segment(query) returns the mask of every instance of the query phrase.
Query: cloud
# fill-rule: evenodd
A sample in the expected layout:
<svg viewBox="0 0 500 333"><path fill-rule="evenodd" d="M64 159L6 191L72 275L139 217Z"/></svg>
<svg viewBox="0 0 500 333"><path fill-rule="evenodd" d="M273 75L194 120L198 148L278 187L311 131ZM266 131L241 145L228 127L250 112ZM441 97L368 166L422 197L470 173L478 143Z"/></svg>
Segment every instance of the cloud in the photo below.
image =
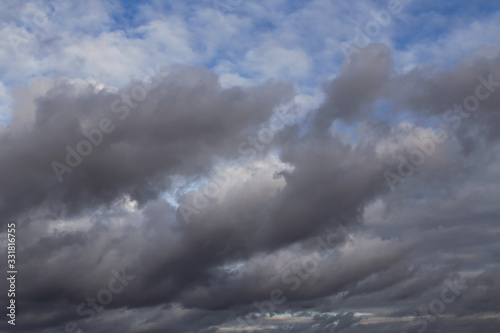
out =
<svg viewBox="0 0 500 333"><path fill-rule="evenodd" d="M0 94L12 115L0 128L0 209L5 222L17 221L18 289L15 296L19 306L16 325L20 332L64 331L67 324L89 332L368 332L410 332L425 324L425 330L445 332L494 332L498 324L498 180L500 83L498 47L490 44L496 13L459 24L458 15L439 12L424 34L450 20L453 24L445 35L396 40L403 25L420 21L419 5L410 6L377 39L345 63L339 42L352 39L355 26L362 26L387 4L362 2L356 5L318 0L310 2L230 2L222 14L213 4L148 2L132 10L124 3L108 1L45 9L51 20L44 28L32 32L24 54L0 65L3 78ZM2 13L1 37L22 32L24 22L42 3L29 2ZM459 42L458 31L465 36L456 55L449 54L450 45ZM434 46L428 51L437 61L421 59L422 45ZM6 229L1 230L1 256L7 256ZM8 59L8 39L2 38L0 59ZM490 27L484 38L474 39L484 27ZM400 176L390 185L387 172ZM68 13L82 17L72 22ZM2 321L0 331L11 329Z"/></svg>
<svg viewBox="0 0 500 333"><path fill-rule="evenodd" d="M37 100L33 127L19 129L16 119L3 131L2 150L11 157L2 163L1 171L12 176L3 180L3 187L12 189L7 193L2 194L2 209L5 216L27 211L36 206L41 209L58 206L61 214L71 214L94 205L108 204L126 193L134 200L144 203L168 188L168 175L178 174L193 177L210 171L211 166L208 162L220 158L229 158L235 155L237 148L234 143L241 141L254 130L255 126L270 117L274 108L291 96L292 89L289 85L278 83L268 83L258 87L222 89L218 86L217 76L207 71L194 68L176 68L169 74L161 73L151 78L152 82L135 82L117 92L97 90L90 84L81 89L63 81L58 83L42 97ZM68 157L81 141L96 131L102 119L109 119L108 128L117 128L101 139L104 145L93 147L94 151L78 165L60 172L64 181L60 183L54 169L54 161L66 165L73 157ZM37 175L28 185L26 178L28 174ZM142 101L142 93L147 93L147 100ZM131 99L136 90L139 97ZM30 142L38 142L39 146L32 146ZM144 84L152 89L148 93ZM94 140L99 141L97 132Z"/></svg>

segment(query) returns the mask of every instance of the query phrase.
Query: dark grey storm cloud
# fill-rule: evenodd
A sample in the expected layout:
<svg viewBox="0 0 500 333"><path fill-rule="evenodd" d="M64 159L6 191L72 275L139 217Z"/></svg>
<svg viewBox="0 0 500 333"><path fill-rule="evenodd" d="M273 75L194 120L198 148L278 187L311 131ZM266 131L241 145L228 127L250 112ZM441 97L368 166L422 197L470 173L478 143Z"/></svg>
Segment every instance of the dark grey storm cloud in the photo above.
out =
<svg viewBox="0 0 500 333"><path fill-rule="evenodd" d="M28 89L18 91L17 114L1 132L0 193L1 215L18 220L20 266L18 327L20 332L61 332L68 323L90 332L236 332L251 329L269 332L410 332L425 324L428 332L496 332L499 324L499 277L498 141L500 97L498 59L471 58L446 70L419 68L401 74L395 68L389 48L374 43L361 51L334 79L324 84L325 99L320 107L278 130L255 156L242 155L237 147L258 134L279 108L292 102L295 92L291 83L271 82L249 87L221 88L218 76L205 68L165 67L147 82L133 81L117 92L60 80L52 84L47 93L33 101L34 114L21 101L32 97ZM226 195L214 196L186 222L181 212L214 176L217 168L228 170L235 165L245 170L226 188ZM470 116L448 113L454 119L446 141L429 143L440 122L451 125L443 116L449 108L473 94L480 83L490 94ZM66 146L75 151L90 129L111 129L91 138L102 141L76 166L68 166ZM392 191L385 175L411 160L413 150L427 143L425 162L397 181ZM339 119L347 131L355 123L359 131L349 143L330 127ZM380 98L390 102L385 115L378 114L376 104ZM54 160L72 169L56 176ZM407 120L402 125L392 118L404 112ZM111 302L95 303L106 295L112 295ZM179 205L165 199L174 192ZM480 76L493 84L487 87ZM423 305L429 315L419 312Z"/></svg>
<svg viewBox="0 0 500 333"><path fill-rule="evenodd" d="M393 67L389 48L380 45L376 47L370 46L353 58L353 61L346 65L335 79L325 85L326 100L317 112L314 123L318 131L322 131L327 130L333 120L338 119L350 122L357 120L364 114L373 110L373 104L377 99L381 98L391 76Z"/></svg>
<svg viewBox="0 0 500 333"><path fill-rule="evenodd" d="M67 82L59 82L43 97L37 99L33 125L26 129L16 126L16 119L1 132L1 155L10 157L1 161L0 168L5 176L1 180L1 187L8 190L1 193L1 215L10 218L35 207L47 209L49 214L74 214L84 209L110 203L125 193L141 203L154 198L169 186L169 176L197 177L208 172L216 159L236 157L235 143L242 141L270 116L274 107L290 98L292 91L290 85L271 82L258 87L221 89L215 75L206 70L193 68L175 68L162 71L146 82L133 82L118 92L96 91L92 86L76 87ZM78 148L82 141L95 141L88 156L80 156ZM89 150L88 145L80 145L84 154ZM100 131L102 127L110 133Z"/></svg>

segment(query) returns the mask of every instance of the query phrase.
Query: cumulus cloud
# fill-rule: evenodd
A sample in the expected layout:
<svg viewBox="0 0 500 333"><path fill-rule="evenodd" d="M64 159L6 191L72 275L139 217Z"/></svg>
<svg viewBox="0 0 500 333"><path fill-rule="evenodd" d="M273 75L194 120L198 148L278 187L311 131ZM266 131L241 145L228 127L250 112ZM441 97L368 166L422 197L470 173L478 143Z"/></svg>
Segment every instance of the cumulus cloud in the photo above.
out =
<svg viewBox="0 0 500 333"><path fill-rule="evenodd" d="M498 210L500 74L500 55L494 51L459 54L460 59L442 67L443 59L408 65L397 44L370 43L342 64L338 59L338 51L317 49L349 36L344 24L375 19L370 10L380 9L372 3L347 10L344 3L333 8L324 1L292 5L277 1L265 6L254 2L225 2L226 13L217 5L178 4L169 9L154 1L138 7L136 15L119 29L113 15L130 9L119 2L90 2L74 11L87 10L79 22L67 23L61 15L71 10L64 5L45 8L55 19L29 41L39 50L33 58L30 78L12 78L21 58L0 67L5 76L1 97L13 115L0 126L0 211L4 221L0 254L7 257L6 224L16 220L18 280L16 329L21 332L85 331L94 332L394 332L423 330L446 332L496 332L499 322ZM311 28L309 38L300 29L305 19L325 17L326 13L336 13L334 24L340 30L326 41L313 42L311 32L324 37L325 28ZM0 27L0 34L11 33L19 15L28 15L42 4L29 2L1 14L7 22ZM80 33L59 32L61 39L48 37L59 25ZM256 33L236 45L231 45L247 28ZM58 75L41 74L60 58ZM379 41L392 37L395 29L388 26ZM410 6L404 17L412 17L417 10ZM420 42L407 42L408 53ZM0 329L7 331L12 327L3 320ZM166 54L165 67L156 64ZM476 24L467 32L477 35ZM102 76L89 75L103 68ZM333 64L321 63L330 56ZM440 38L436 45L448 45Z"/></svg>

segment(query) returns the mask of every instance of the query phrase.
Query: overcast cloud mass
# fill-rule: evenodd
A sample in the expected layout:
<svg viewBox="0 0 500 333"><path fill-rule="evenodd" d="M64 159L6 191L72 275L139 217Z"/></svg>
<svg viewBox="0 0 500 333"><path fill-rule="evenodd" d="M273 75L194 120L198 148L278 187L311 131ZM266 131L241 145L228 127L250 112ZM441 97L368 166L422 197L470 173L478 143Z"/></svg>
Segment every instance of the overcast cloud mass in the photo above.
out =
<svg viewBox="0 0 500 333"><path fill-rule="evenodd" d="M229 333L243 332L442 333L500 333L500 4L494 1L430 0L320 0L92 1L5 1L0 6L0 251L2 263L8 264L8 225L15 221L16 255L15 326L9 320L9 280L1 280L0 298L3 310L0 332L50 332L141 333L178 332Z"/></svg>

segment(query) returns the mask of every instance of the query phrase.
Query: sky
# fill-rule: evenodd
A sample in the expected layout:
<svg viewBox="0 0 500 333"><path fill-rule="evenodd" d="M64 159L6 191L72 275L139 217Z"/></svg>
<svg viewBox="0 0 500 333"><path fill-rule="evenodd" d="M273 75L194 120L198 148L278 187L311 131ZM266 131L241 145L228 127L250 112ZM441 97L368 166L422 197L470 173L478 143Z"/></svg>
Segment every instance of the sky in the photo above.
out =
<svg viewBox="0 0 500 333"><path fill-rule="evenodd" d="M498 333L500 325L500 112L500 4L494 1L430 0L315 0L91 1L2 1L0 7L0 255L6 265L15 224L15 296L10 296L11 281L1 281L0 302L4 309L15 300L15 318L7 308L0 325L0 332L118 332L143 333L178 332L225 333L248 332L423 333Z"/></svg>

